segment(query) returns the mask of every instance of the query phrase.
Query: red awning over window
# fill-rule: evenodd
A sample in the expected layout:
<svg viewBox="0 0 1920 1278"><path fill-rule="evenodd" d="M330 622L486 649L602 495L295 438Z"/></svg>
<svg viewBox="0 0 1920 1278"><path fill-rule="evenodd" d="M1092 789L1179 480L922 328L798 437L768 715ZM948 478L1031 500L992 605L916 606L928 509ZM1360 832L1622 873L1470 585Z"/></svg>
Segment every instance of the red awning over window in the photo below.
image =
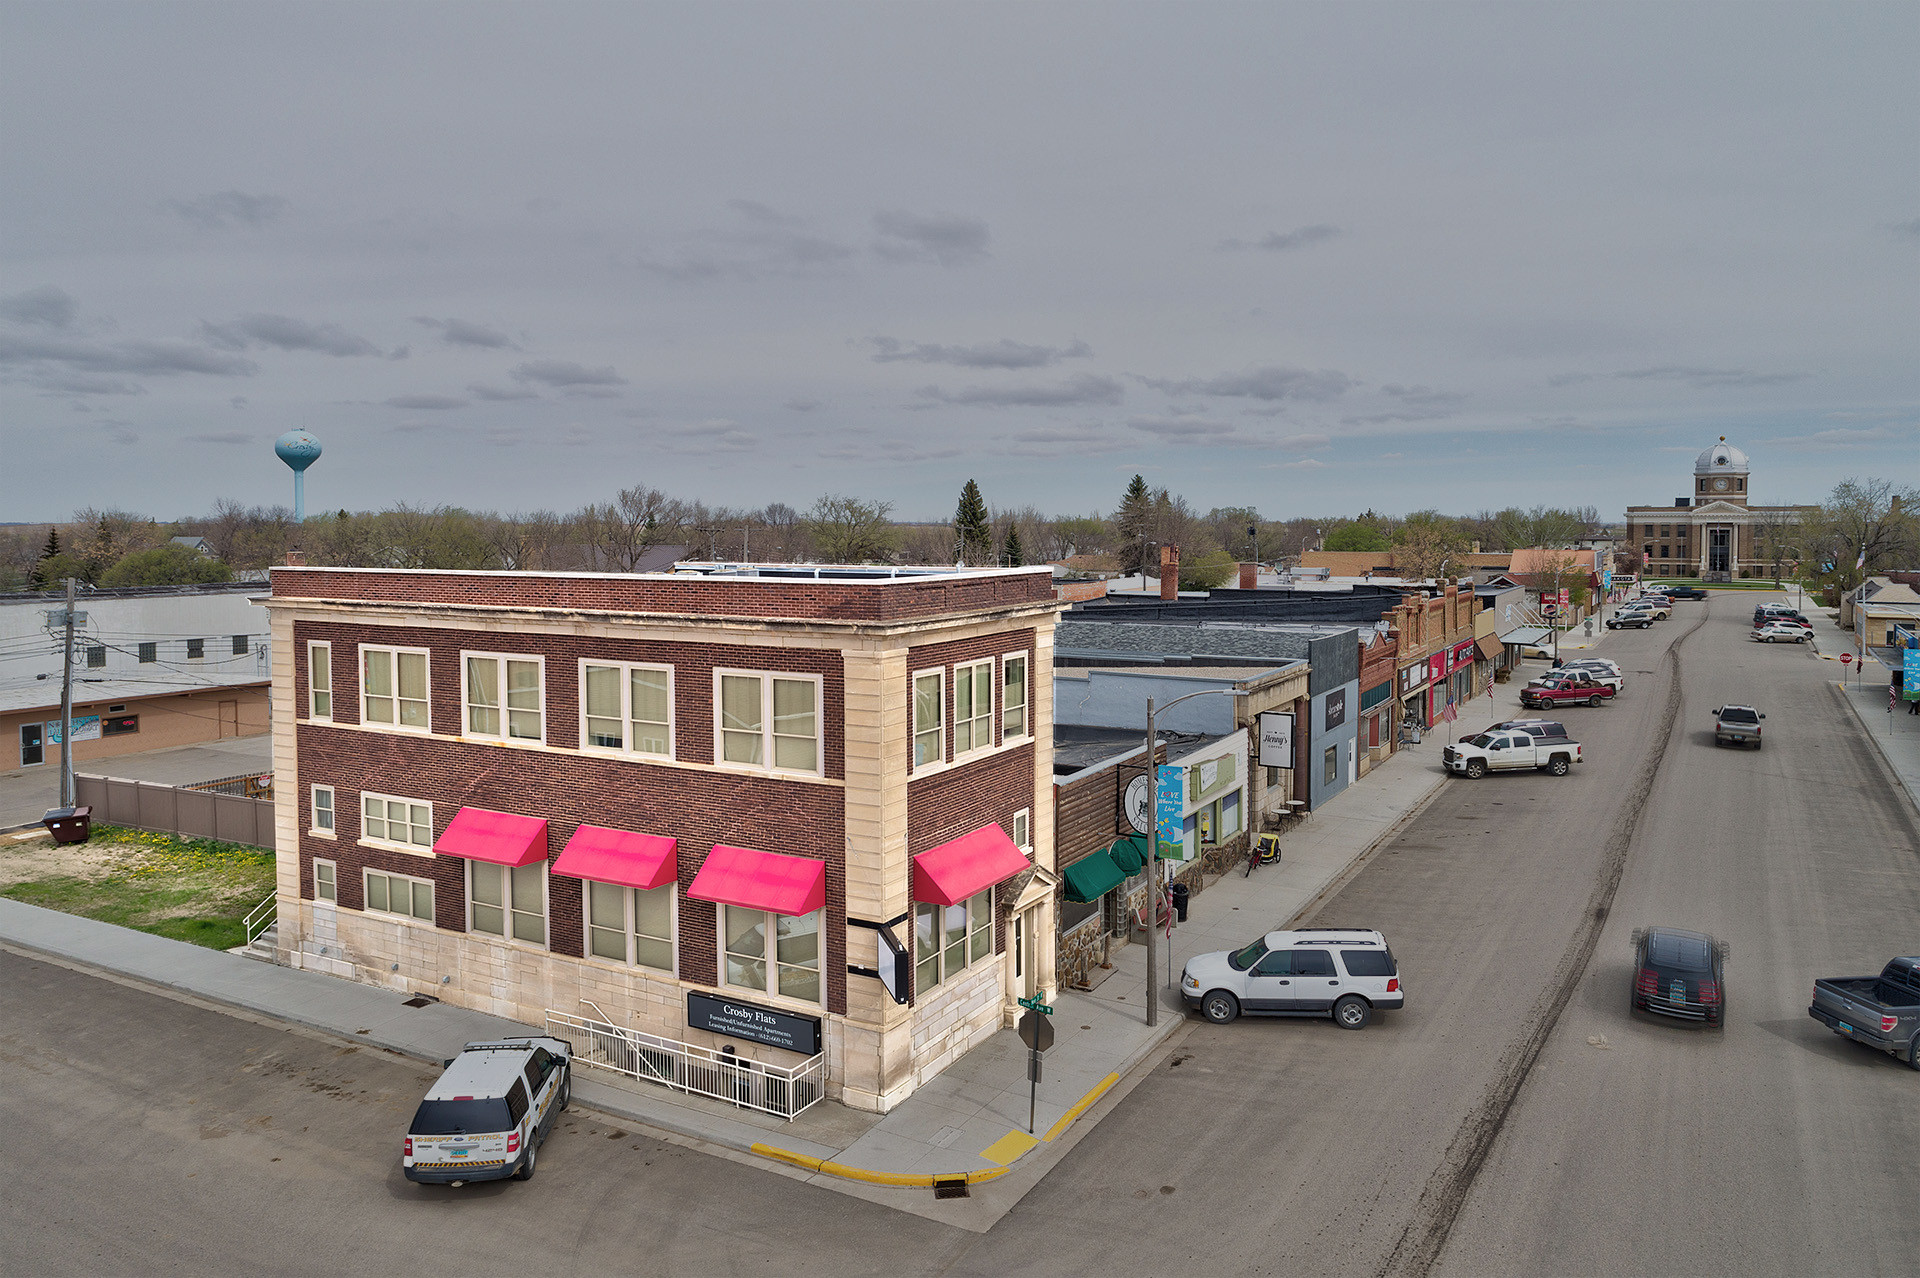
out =
<svg viewBox="0 0 1920 1278"><path fill-rule="evenodd" d="M546 820L464 806L456 814L445 832L433 845L433 852L512 867L520 867L545 859L548 852Z"/></svg>
<svg viewBox="0 0 1920 1278"><path fill-rule="evenodd" d="M676 839L624 831L583 824L579 826L552 867L552 871L596 882L649 890L677 881Z"/></svg>
<svg viewBox="0 0 1920 1278"><path fill-rule="evenodd" d="M686 893L694 899L764 910L785 915L802 915L823 907L826 899L826 862L815 858L759 851L716 844L689 886Z"/></svg>
<svg viewBox="0 0 1920 1278"><path fill-rule="evenodd" d="M991 824L913 857L913 897L918 901L953 906L1029 867L1031 863L998 824Z"/></svg>

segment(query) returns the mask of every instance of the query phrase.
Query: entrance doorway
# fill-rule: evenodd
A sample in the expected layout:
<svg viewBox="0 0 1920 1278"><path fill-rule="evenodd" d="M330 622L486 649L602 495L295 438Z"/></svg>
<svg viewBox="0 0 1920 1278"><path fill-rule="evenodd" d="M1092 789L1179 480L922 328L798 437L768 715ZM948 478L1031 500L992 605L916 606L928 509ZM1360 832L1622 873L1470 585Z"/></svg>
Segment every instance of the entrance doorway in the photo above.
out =
<svg viewBox="0 0 1920 1278"><path fill-rule="evenodd" d="M1717 573L1730 573L1731 563L1731 529L1726 527L1709 528L1708 570Z"/></svg>
<svg viewBox="0 0 1920 1278"><path fill-rule="evenodd" d="M24 767L38 765L44 763L43 725L37 722L20 725L20 765Z"/></svg>
<svg viewBox="0 0 1920 1278"><path fill-rule="evenodd" d="M1038 969L1038 951L1036 929L1038 909L1037 904L1015 914L1013 921L1013 955L1016 998L1032 998L1039 992Z"/></svg>
<svg viewBox="0 0 1920 1278"><path fill-rule="evenodd" d="M219 734L221 738L240 736L239 721L239 704L237 700L224 700L219 703Z"/></svg>

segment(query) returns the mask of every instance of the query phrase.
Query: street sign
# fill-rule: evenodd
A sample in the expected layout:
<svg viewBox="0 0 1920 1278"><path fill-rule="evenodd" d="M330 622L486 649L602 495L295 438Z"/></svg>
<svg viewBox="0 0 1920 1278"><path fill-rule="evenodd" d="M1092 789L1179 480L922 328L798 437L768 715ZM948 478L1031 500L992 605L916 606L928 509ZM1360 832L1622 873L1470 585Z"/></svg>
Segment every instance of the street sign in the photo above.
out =
<svg viewBox="0 0 1920 1278"><path fill-rule="evenodd" d="M1044 1015L1051 1015L1054 1011L1053 1007L1044 1003L1040 995L1036 995L1016 1000L1018 1005Z"/></svg>
<svg viewBox="0 0 1920 1278"><path fill-rule="evenodd" d="M1559 605L1552 603L1547 603L1542 605L1541 610L1543 617L1550 618L1558 617L1560 611Z"/></svg>
<svg viewBox="0 0 1920 1278"><path fill-rule="evenodd" d="M1185 769L1180 766L1159 766L1156 802L1156 855L1162 859L1185 860L1183 811L1185 796Z"/></svg>
<svg viewBox="0 0 1920 1278"><path fill-rule="evenodd" d="M1850 652L1843 652L1839 658L1844 665L1850 665L1854 659Z"/></svg>
<svg viewBox="0 0 1920 1278"><path fill-rule="evenodd" d="M1564 607L1570 602L1570 592L1568 588L1561 588L1558 592L1558 597L1557 602Z"/></svg>
<svg viewBox="0 0 1920 1278"><path fill-rule="evenodd" d="M1032 1051L1042 1053L1050 1049L1054 1041L1054 1032L1050 1020L1044 1015L1031 1009L1022 1015L1018 1024L1018 1031L1022 1040Z"/></svg>

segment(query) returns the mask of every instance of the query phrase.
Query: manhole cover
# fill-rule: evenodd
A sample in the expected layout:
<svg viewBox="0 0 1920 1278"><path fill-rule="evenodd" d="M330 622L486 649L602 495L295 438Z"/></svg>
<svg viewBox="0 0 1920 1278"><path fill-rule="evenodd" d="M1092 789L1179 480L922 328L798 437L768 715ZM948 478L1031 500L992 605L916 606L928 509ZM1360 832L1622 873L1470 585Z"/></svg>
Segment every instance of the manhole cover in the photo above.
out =
<svg viewBox="0 0 1920 1278"><path fill-rule="evenodd" d="M954 1199L970 1197L969 1185L965 1178L953 1178L949 1179L935 1179L933 1188L936 1199Z"/></svg>

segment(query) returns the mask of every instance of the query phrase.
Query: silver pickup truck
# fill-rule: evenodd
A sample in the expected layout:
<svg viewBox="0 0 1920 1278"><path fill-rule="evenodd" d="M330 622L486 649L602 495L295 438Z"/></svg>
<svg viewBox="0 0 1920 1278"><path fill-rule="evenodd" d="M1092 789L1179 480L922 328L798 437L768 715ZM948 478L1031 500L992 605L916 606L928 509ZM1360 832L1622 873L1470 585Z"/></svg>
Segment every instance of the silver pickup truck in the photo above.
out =
<svg viewBox="0 0 1920 1278"><path fill-rule="evenodd" d="M1900 1059L1920 1071L1920 957L1897 957L1890 960L1879 976L1817 979L1809 1015L1843 1035Z"/></svg>

